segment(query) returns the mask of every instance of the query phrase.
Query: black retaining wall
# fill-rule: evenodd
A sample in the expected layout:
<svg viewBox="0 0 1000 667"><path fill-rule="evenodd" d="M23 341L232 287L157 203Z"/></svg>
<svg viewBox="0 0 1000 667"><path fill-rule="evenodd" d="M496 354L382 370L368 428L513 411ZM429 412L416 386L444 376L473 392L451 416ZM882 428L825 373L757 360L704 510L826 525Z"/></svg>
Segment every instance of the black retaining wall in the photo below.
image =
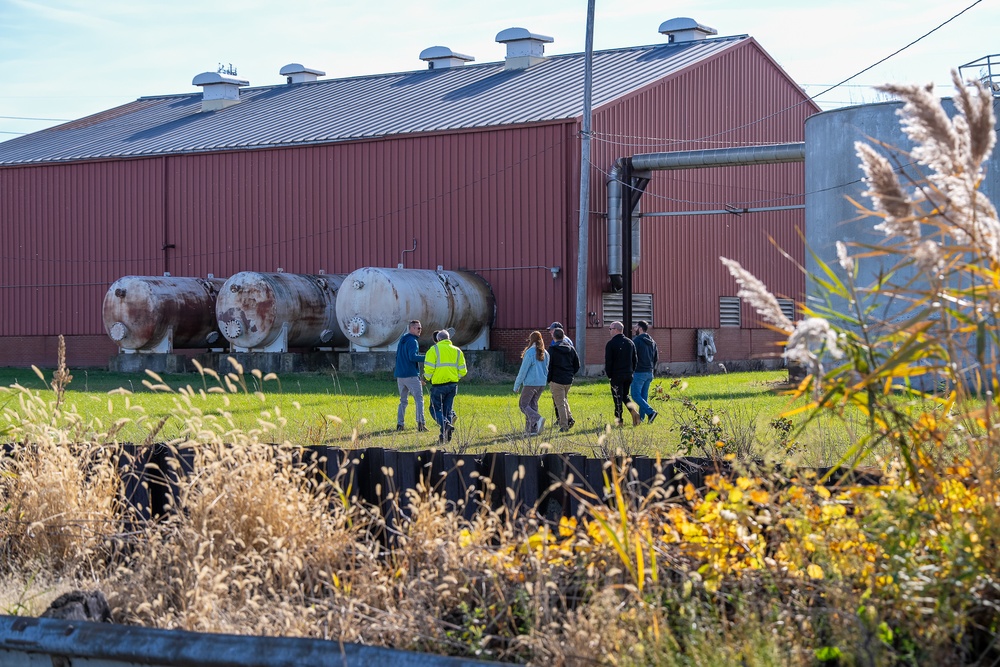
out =
<svg viewBox="0 0 1000 667"><path fill-rule="evenodd" d="M317 474L337 480L349 496L379 507L388 525L396 523L396 512L407 507L406 492L422 485L444 496L450 505L469 519L484 503L492 510L506 509L512 516L522 516L533 508L545 520L555 521L564 516L576 516L581 495L599 503L607 500L606 478L608 461L575 454L520 455L508 452L458 454L437 450L406 452L381 448L346 450L325 445L298 449L296 458L304 465L314 463ZM143 522L176 510L180 502L178 495L181 479L194 471L194 452L192 448L175 449L164 444L144 445L124 444L118 459L124 504L130 508L128 521ZM686 457L660 460L640 455L616 462L627 465L625 487L636 495L644 495L654 483L662 486L668 495L680 495L685 482L702 489L707 474L733 474L728 463L711 459ZM827 484L850 483L871 484L880 482L880 474L846 469L812 468L819 479L828 474ZM15 446L5 443L3 453L10 456Z"/></svg>
<svg viewBox="0 0 1000 667"><path fill-rule="evenodd" d="M563 516L576 516L580 495L602 502L609 496L604 482L609 461L576 454L521 455L513 453L456 454L438 450L409 452L380 448L349 450L326 446L302 447L297 458L304 464L315 464L317 473L338 480L349 496L379 507L390 526L394 522L397 509L407 507L406 492L421 485L443 495L450 505L469 519L484 503L492 510L504 508L513 516L523 515L533 508L546 520L556 521ZM126 502L137 511L137 518L150 519L176 508L179 477L193 471L193 452L189 449L178 451L163 445L144 447L124 445L120 464ZM642 455L616 463L627 465L625 487L638 495L644 495L654 483L662 486L668 495L680 495L686 482L701 490L708 474L733 474L728 463L711 459L686 457L659 460ZM828 474L827 484L851 483L872 484L881 480L878 473L826 468L813 469L818 479Z"/></svg>

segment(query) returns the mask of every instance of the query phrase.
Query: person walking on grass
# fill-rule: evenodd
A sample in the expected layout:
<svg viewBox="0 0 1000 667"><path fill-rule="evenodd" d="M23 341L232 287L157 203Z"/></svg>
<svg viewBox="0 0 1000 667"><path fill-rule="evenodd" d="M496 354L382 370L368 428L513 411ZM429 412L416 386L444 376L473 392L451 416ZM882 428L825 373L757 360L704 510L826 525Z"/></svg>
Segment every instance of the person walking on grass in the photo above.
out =
<svg viewBox="0 0 1000 667"><path fill-rule="evenodd" d="M534 331L529 335L528 346L522 351L522 362L512 390L516 393L520 391L519 408L525 416L525 434L530 436L541 433L545 420L538 411L538 402L548 378L550 356L544 345L542 334L538 331Z"/></svg>
<svg viewBox="0 0 1000 667"><path fill-rule="evenodd" d="M605 356L605 374L609 378L614 405L616 427L622 425L623 406L627 406L632 416L633 426L640 424L639 414L629 401L629 392L637 362L637 355L635 345L632 340L624 335L624 325L619 321L613 321L609 327L612 337L606 345Z"/></svg>
<svg viewBox="0 0 1000 667"><path fill-rule="evenodd" d="M548 374L548 379L551 392L556 408L556 415L560 425L560 432L567 432L575 423L568 401L568 394L576 374L580 368L580 361L576 350L572 343L566 336L562 328L556 328L552 330L553 341L549 348L550 360Z"/></svg>
<svg viewBox="0 0 1000 667"><path fill-rule="evenodd" d="M547 328L549 335L553 337L550 343L550 355L551 353L551 347L555 344L554 331L558 329L563 330L564 336L564 340L571 346L573 346L573 340L564 332L566 331L561 322L557 321L553 321ZM555 393L552 393L553 402L556 418L561 424L565 421L560 412L560 408Z"/></svg>
<svg viewBox="0 0 1000 667"><path fill-rule="evenodd" d="M425 354L424 377L431 385L430 393L431 397L430 411L432 416L440 427L439 443L451 442L456 416L453 409L458 381L468 373L463 351L452 344L448 330L440 330L435 335L435 343Z"/></svg>
<svg viewBox="0 0 1000 667"><path fill-rule="evenodd" d="M411 320L408 324L408 330L401 338L397 346L394 371L400 398L397 414L397 431L404 431L404 419L409 395L413 396L416 415L417 432L427 431L424 418L423 385L418 364L424 361L425 356L419 353L419 344L418 339L422 330L422 326L419 320Z"/></svg>
<svg viewBox="0 0 1000 667"><path fill-rule="evenodd" d="M658 351L656 343L647 332L649 323L641 319L633 328L634 339L632 339L636 349L637 357L637 363L630 389L631 397L638 407L640 421L648 417L648 423L652 424L659 413L652 409L648 402L649 391L658 361Z"/></svg>

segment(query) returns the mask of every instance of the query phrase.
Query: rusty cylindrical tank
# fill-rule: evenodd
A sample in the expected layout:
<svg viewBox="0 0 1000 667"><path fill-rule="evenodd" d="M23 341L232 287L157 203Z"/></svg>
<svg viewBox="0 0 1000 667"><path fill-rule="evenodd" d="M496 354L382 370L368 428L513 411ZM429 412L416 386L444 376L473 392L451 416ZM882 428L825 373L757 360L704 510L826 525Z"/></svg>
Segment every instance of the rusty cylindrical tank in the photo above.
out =
<svg viewBox="0 0 1000 667"><path fill-rule="evenodd" d="M337 322L336 313L337 294L345 275L310 275L286 273L262 273L246 271L234 275L225 282L216 303L216 313L222 334L237 347L245 350L283 352L295 347L347 347L348 341Z"/></svg>
<svg viewBox="0 0 1000 667"><path fill-rule="evenodd" d="M405 331L410 320L419 319L423 326L422 345L430 345L433 332L440 329L454 329L453 342L460 346L466 345L478 338L486 328L492 326L495 314L495 300L489 284L477 275L465 272L365 267L348 274L338 298L337 315L340 325L355 345L368 348L386 347L396 342Z"/></svg>
<svg viewBox="0 0 1000 667"><path fill-rule="evenodd" d="M115 281L110 287L103 301L103 320L106 331L121 349L128 351L149 351L168 352L173 348L209 347L221 340L215 315L216 296L225 281L212 277L206 278L162 276L125 276Z"/></svg>

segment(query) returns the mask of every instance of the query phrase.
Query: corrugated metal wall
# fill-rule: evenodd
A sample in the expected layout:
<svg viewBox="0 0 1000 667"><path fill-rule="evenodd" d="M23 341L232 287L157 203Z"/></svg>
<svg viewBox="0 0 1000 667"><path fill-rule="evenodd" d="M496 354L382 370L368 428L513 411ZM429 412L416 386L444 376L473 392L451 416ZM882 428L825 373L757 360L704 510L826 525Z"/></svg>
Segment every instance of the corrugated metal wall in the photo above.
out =
<svg viewBox="0 0 1000 667"><path fill-rule="evenodd" d="M591 209L596 213L592 218L589 311L601 312L601 291L608 291L606 231L606 176L616 158L640 153L706 149L804 140L804 119L817 110L754 41L749 42L678 76L663 81L595 113ZM632 279L635 293L653 293L655 328L718 328L718 296L735 296L738 287L718 260L720 255L738 260L780 296L801 299L805 279L767 238L801 263L805 251L796 230L804 224L803 210L779 212L644 218L642 224L642 260ZM655 172L640 205L643 212L716 210L729 205L751 208L803 204L804 164L789 164ZM760 326L755 314L744 304L743 326Z"/></svg>
<svg viewBox="0 0 1000 667"><path fill-rule="evenodd" d="M209 272L225 277L241 270L346 273L363 266L395 266L401 261L408 267L476 270L491 283L498 299L497 328L537 327L553 306L564 307L565 293L546 267L566 265L565 153L567 149L565 123L527 128L413 137L291 149L170 158L168 173L171 238L176 247L170 258L173 273L193 276Z"/></svg>
<svg viewBox="0 0 1000 667"><path fill-rule="evenodd" d="M109 284L122 275L146 271L161 272L163 225L163 160L141 160L5 169L0 170L0 308L0 336L71 335L102 333L101 302Z"/></svg>

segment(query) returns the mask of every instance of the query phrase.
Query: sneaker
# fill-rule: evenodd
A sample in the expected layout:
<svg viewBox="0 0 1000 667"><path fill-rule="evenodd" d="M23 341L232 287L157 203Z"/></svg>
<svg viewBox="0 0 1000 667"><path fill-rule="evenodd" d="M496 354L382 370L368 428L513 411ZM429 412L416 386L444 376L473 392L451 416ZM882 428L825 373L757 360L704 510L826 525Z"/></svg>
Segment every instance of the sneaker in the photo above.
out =
<svg viewBox="0 0 1000 667"><path fill-rule="evenodd" d="M569 426L563 426L559 428L559 432L567 432L569 431L571 427Z"/></svg>
<svg viewBox="0 0 1000 667"><path fill-rule="evenodd" d="M428 428L426 427L425 423L422 422L417 424L417 431L420 432L427 432ZM402 429L398 429L396 430L400 430Z"/></svg>
<svg viewBox="0 0 1000 667"><path fill-rule="evenodd" d="M658 412L654 411L648 416L648 424L652 424L658 415Z"/></svg>
<svg viewBox="0 0 1000 667"><path fill-rule="evenodd" d="M397 424L396 429L397 432L401 432L404 431L404 425L402 424Z"/></svg>
<svg viewBox="0 0 1000 667"><path fill-rule="evenodd" d="M453 410L450 415L450 422L453 426L457 421L458 416Z"/></svg>
<svg viewBox="0 0 1000 667"><path fill-rule="evenodd" d="M574 427L576 422L575 421L573 418L570 418L568 422L568 427L566 428L570 428Z"/></svg>
<svg viewBox="0 0 1000 667"><path fill-rule="evenodd" d="M536 424L534 431L535 434L540 434L543 429L545 421L545 417L540 417Z"/></svg>

